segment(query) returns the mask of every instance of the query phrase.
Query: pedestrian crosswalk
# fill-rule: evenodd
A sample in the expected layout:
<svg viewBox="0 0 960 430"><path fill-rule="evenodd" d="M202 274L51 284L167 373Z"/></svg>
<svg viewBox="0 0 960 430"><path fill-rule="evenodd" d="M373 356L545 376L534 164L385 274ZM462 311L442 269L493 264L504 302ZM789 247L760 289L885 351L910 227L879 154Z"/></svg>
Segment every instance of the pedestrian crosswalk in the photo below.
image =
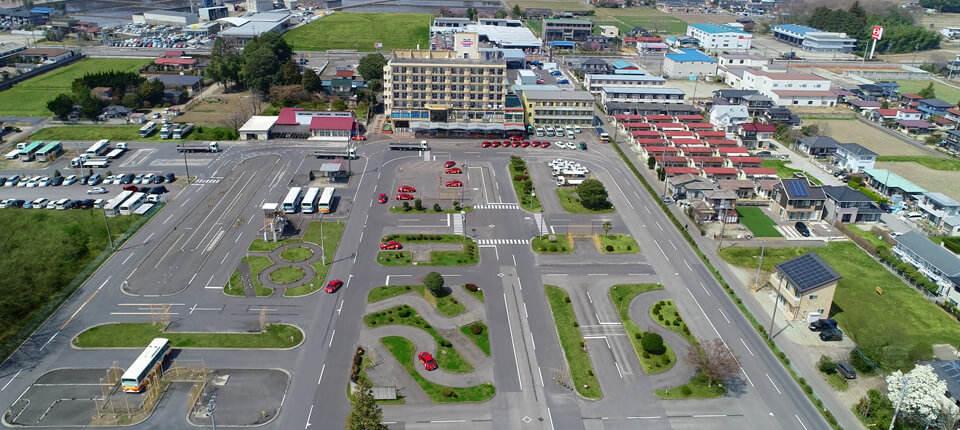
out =
<svg viewBox="0 0 960 430"><path fill-rule="evenodd" d="M480 210L481 209L520 209L520 205L515 203L490 203L492 204L477 205L473 208Z"/></svg>
<svg viewBox="0 0 960 430"><path fill-rule="evenodd" d="M792 238L804 238L794 227L783 225L778 225L774 228L779 232L785 237L789 239Z"/></svg>
<svg viewBox="0 0 960 430"><path fill-rule="evenodd" d="M545 235L549 233L549 229L543 217L542 213L534 213L534 220L540 231L540 236Z"/></svg>
<svg viewBox="0 0 960 430"><path fill-rule="evenodd" d="M523 244L530 244L530 239L480 239L476 241L480 245L500 245Z"/></svg>
<svg viewBox="0 0 960 430"><path fill-rule="evenodd" d="M222 178L208 178L204 179L196 179L193 183L200 184L212 184L219 183L221 179Z"/></svg>
<svg viewBox="0 0 960 430"><path fill-rule="evenodd" d="M464 235L463 216L460 214L454 214L453 219L453 226L455 235Z"/></svg>

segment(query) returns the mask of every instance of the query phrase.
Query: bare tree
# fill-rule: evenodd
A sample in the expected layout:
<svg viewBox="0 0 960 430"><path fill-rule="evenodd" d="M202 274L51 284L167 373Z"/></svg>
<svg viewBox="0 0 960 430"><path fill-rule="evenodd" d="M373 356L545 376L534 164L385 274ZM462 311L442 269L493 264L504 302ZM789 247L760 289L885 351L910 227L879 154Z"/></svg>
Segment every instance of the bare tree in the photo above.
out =
<svg viewBox="0 0 960 430"><path fill-rule="evenodd" d="M738 373L740 368L738 360L735 356L720 339L713 339L713 341L702 342L703 356L703 364L702 369L708 377L708 386L712 386L712 381L725 381L731 379Z"/></svg>

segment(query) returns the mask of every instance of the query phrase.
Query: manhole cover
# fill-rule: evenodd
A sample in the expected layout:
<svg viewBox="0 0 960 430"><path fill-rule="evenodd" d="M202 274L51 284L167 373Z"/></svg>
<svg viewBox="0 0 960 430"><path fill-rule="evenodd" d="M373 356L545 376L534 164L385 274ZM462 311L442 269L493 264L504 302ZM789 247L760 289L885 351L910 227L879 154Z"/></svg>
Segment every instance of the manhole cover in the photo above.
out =
<svg viewBox="0 0 960 430"><path fill-rule="evenodd" d="M521 421L523 421L525 423L530 423L532 420L532 418L528 416L524 416Z"/></svg>

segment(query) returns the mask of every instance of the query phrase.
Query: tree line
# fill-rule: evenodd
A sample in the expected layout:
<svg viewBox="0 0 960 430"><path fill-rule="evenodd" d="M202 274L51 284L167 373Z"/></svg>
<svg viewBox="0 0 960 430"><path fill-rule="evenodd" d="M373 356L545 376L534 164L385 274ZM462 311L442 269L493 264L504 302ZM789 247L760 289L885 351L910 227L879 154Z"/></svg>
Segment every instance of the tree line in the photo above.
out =
<svg viewBox="0 0 960 430"><path fill-rule="evenodd" d="M913 16L899 8L891 7L885 13L875 14L868 14L857 0L848 10L834 9L822 6L815 9L805 19L799 20L812 27L826 31L846 33L850 37L857 39L857 50L862 52L870 48L872 41L871 35L873 26L880 26L884 28L882 38L877 43L876 52L887 54L907 53L916 50L936 49L940 47L941 36L937 33L915 26Z"/></svg>
<svg viewBox="0 0 960 430"><path fill-rule="evenodd" d="M100 114L105 106L111 103L133 108L154 106L163 103L164 91L164 84L157 80L147 80L135 72L115 71L106 71L85 74L71 83L71 93L61 93L47 103L47 108L56 116L61 119L66 119L74 110L74 106L78 106L80 116L89 119L96 119ZM93 94L93 89L99 87L109 87L114 93L107 99L101 98L101 94Z"/></svg>
<svg viewBox="0 0 960 430"><path fill-rule="evenodd" d="M937 10L941 12L950 13L956 13L960 12L960 0L921 0L919 3L921 7L928 8L932 8Z"/></svg>

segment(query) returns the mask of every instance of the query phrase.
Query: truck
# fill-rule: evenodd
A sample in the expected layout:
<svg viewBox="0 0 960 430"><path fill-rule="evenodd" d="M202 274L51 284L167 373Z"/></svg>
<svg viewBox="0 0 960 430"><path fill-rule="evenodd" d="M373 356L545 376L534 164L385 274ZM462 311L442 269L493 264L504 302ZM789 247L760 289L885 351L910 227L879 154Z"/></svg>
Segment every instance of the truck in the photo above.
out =
<svg viewBox="0 0 960 430"><path fill-rule="evenodd" d="M106 155L107 160L108 159L114 159L118 158L125 152L124 149L117 148L112 150Z"/></svg>
<svg viewBox="0 0 960 430"><path fill-rule="evenodd" d="M92 156L85 153L75 158L71 159L70 163L72 167L106 167L111 159L109 155L105 156Z"/></svg>
<svg viewBox="0 0 960 430"><path fill-rule="evenodd" d="M221 151L218 142L210 142L206 144L200 143L186 143L177 145L177 151L182 153L184 152L188 153L199 152L210 152L215 153Z"/></svg>
<svg viewBox="0 0 960 430"><path fill-rule="evenodd" d="M562 186L569 185L573 186L580 185L583 181L587 179L585 174L572 174L570 175L558 175L556 178L556 182L557 186Z"/></svg>
<svg viewBox="0 0 960 430"><path fill-rule="evenodd" d="M598 135L601 142L609 142L610 140L609 134L605 132L605 130L601 127L596 127L595 129Z"/></svg>
<svg viewBox="0 0 960 430"><path fill-rule="evenodd" d="M357 159L358 157L355 147L350 146L348 147L342 147L338 148L334 147L325 148L321 148L314 150L314 155L318 158L338 158Z"/></svg>
<svg viewBox="0 0 960 430"><path fill-rule="evenodd" d="M190 123L184 124L179 124L173 129L172 136L173 139L182 139L188 135L194 128L194 124Z"/></svg>
<svg viewBox="0 0 960 430"><path fill-rule="evenodd" d="M389 145L390 150L419 151L426 151L430 149L425 139L418 144L414 143L395 143Z"/></svg>

